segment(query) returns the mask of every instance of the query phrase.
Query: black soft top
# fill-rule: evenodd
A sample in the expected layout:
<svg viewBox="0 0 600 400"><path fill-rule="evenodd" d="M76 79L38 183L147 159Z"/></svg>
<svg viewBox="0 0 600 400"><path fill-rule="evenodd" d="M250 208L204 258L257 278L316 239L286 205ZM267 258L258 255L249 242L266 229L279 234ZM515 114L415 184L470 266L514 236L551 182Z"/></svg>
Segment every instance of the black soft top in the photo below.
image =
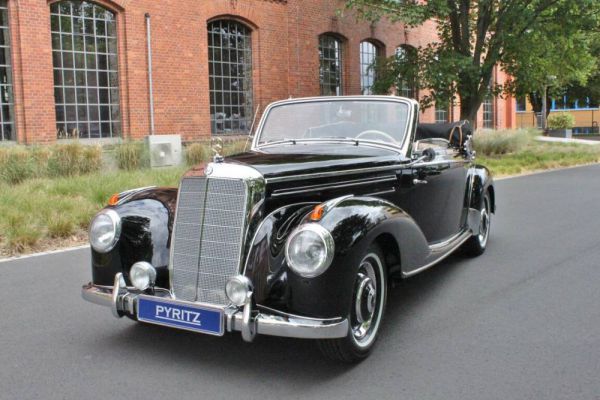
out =
<svg viewBox="0 0 600 400"><path fill-rule="evenodd" d="M461 146L469 135L473 134L472 128L468 121L462 121L447 123L424 123L418 124L416 134L415 140L421 140L433 138L445 139L449 141L451 145Z"/></svg>

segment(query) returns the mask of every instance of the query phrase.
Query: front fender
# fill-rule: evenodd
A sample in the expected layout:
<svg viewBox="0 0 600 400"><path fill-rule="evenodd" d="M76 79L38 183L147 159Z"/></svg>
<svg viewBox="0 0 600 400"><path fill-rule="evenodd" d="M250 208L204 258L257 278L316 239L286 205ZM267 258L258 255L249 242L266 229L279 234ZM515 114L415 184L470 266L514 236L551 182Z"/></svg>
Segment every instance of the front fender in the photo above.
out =
<svg viewBox="0 0 600 400"><path fill-rule="evenodd" d="M315 204L300 204L282 208L268 216L259 228L246 264L245 273L254 283L255 300L260 305L295 314L318 318L332 318L346 315L350 306L358 263L371 243L376 242L400 249L399 253L400 263L408 265L418 264L429 255L429 249L425 237L411 217L404 211L387 201L371 197L351 197L343 199L330 208L319 223L331 232L335 242L335 255L331 266L320 276L308 279L298 275L286 265L284 250L287 238L294 228L303 223L309 222L308 215Z"/></svg>
<svg viewBox="0 0 600 400"><path fill-rule="evenodd" d="M168 269L170 250L170 240L174 217L177 198L177 188L149 188L137 192L116 205L107 207L117 212L121 218L122 224L121 236L116 246L110 252L103 254L92 250L92 273L93 283L99 285L112 285L115 274L121 272L129 285L129 269L135 262L144 261L151 263L157 270L157 286L169 289Z"/></svg>
<svg viewBox="0 0 600 400"><path fill-rule="evenodd" d="M398 249L401 266L408 265L417 265L429 255L430 251L425 237L415 221L403 210L388 201L373 197L350 197L341 201L325 213L320 224L331 232L335 243L335 257L329 269L319 277L312 279L305 279L291 272L289 278L289 283L291 294L291 307L304 315L312 310L318 310L320 317L345 316L350 308L356 276L360 261L370 245L376 242L382 246Z"/></svg>

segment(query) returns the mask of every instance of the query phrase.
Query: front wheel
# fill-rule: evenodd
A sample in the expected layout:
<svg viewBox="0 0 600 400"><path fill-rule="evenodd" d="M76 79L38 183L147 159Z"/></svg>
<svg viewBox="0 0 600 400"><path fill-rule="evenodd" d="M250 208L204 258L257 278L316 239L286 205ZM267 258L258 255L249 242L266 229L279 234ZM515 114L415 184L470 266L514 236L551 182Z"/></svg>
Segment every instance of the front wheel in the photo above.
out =
<svg viewBox="0 0 600 400"><path fill-rule="evenodd" d="M475 232L472 237L465 242L463 249L466 255L473 257L479 256L485 252L489 238L491 223L491 203L489 193L486 193L483 202L483 206L480 215L479 232Z"/></svg>
<svg viewBox="0 0 600 400"><path fill-rule="evenodd" d="M383 255L378 246L372 245L361 260L356 274L351 307L348 314L349 330L345 337L337 339L319 340L319 346L324 355L333 360L352 363L365 359L371 352L375 344L385 309L387 294L387 278Z"/></svg>

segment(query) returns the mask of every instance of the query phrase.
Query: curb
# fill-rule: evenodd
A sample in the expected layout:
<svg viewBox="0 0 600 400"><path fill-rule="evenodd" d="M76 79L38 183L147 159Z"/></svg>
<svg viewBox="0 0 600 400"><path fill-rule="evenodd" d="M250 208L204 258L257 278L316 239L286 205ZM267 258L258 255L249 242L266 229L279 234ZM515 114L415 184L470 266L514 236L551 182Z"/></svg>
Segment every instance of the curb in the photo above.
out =
<svg viewBox="0 0 600 400"><path fill-rule="evenodd" d="M37 253L27 254L21 256L17 256L8 258L0 258L0 264L13 261L23 260L31 258L35 258L43 256L63 253L75 251L90 248L89 244L85 244L87 245L83 245L66 248Z"/></svg>

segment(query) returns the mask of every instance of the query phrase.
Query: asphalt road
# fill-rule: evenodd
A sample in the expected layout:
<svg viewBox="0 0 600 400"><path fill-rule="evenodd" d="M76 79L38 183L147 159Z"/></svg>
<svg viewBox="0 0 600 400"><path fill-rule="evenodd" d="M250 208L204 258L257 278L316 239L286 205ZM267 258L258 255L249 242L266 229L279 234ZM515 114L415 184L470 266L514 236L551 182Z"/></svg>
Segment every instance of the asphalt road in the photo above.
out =
<svg viewBox="0 0 600 400"><path fill-rule="evenodd" d="M392 291L380 342L369 360L353 367L326 362L310 341L262 337L252 345L243 342L238 334L217 338L163 328L139 325L127 319L115 320L109 310L83 301L80 296L80 285L90 279L87 250L0 263L0 399L132 399L293 398L362 399L600 399L600 165L517 178L497 183L498 213L494 220L488 251L477 260L454 257L429 271L403 282Z"/></svg>

